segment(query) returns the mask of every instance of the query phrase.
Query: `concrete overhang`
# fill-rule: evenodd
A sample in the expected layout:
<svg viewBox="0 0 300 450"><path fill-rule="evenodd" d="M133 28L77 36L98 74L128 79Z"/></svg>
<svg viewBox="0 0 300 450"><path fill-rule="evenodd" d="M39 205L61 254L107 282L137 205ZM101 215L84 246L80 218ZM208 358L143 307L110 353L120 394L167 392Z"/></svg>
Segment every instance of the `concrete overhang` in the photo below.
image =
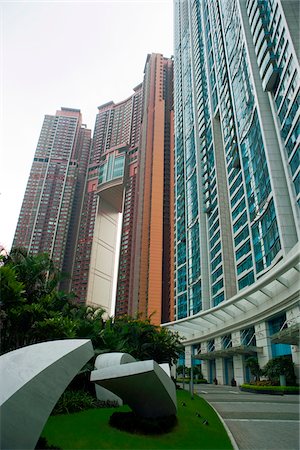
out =
<svg viewBox="0 0 300 450"><path fill-rule="evenodd" d="M116 209L121 213L122 211L123 205L124 177L119 177L104 183L98 186L97 192L101 198L112 205Z"/></svg>
<svg viewBox="0 0 300 450"><path fill-rule="evenodd" d="M299 253L300 246L298 243L289 253L285 258L280 261L265 274L254 284L244 289L230 299L221 303L215 307L200 312L193 316L172 322L162 324L162 326L179 333L184 339L183 343L186 345L200 342L212 337L220 335L227 331L228 333L244 326L248 326L273 315L285 310L287 306L291 306L299 302L299 293L300 283L299 279L300 265Z"/></svg>
<svg viewBox="0 0 300 450"><path fill-rule="evenodd" d="M220 357L230 357L234 355L240 354L245 355L254 355L263 351L264 350L260 347L252 346L241 345L236 347L231 347L224 349L203 353L199 353L193 357L195 358L193 359L205 360L214 359Z"/></svg>
<svg viewBox="0 0 300 450"><path fill-rule="evenodd" d="M300 323L297 323L280 331L271 336L271 340L273 344L280 343L294 345L299 345L300 339Z"/></svg>

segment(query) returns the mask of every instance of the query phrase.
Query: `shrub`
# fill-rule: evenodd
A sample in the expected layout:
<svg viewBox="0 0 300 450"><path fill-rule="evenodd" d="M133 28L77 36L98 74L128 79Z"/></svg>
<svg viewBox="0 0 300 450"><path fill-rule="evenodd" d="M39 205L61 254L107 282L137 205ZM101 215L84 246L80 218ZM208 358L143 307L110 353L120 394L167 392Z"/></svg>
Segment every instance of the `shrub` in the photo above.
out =
<svg viewBox="0 0 300 450"><path fill-rule="evenodd" d="M278 386L278 383L270 380L258 380L256 381L250 382L250 385L255 386Z"/></svg>
<svg viewBox="0 0 300 450"><path fill-rule="evenodd" d="M184 374L184 378L189 378L191 375L191 368L189 367L184 367L183 365L179 365L176 370L177 376L183 378L183 374ZM193 366L193 372L194 378L196 378L203 379L203 375L201 369L201 367L197 365Z"/></svg>
<svg viewBox="0 0 300 450"><path fill-rule="evenodd" d="M282 393L295 393L295 394L299 393L299 389L300 389L298 386L279 386L263 385L243 384L240 387L241 390L250 390L259 392L260 391L266 391Z"/></svg>
<svg viewBox="0 0 300 450"><path fill-rule="evenodd" d="M294 364L290 356L286 355L287 356L282 356L271 359L263 368L263 374L268 377L270 381L279 384L280 375L284 375L286 377L286 381L287 385L295 385L296 379L294 368Z"/></svg>
<svg viewBox="0 0 300 450"><path fill-rule="evenodd" d="M40 437L35 447L35 450L60 450L60 448L59 447L50 445L44 437Z"/></svg>
<svg viewBox="0 0 300 450"><path fill-rule="evenodd" d="M260 376L262 375L262 371L260 368L257 357L255 357L251 356L247 358L246 363L246 367L248 367L249 368L252 375L254 376L255 380L256 381L260 380Z"/></svg>
<svg viewBox="0 0 300 450"><path fill-rule="evenodd" d="M55 406L52 412L52 415L63 414L67 414L80 411L87 409L94 408L98 406L96 399L88 393L82 390L77 391L67 390L62 395Z"/></svg>
<svg viewBox="0 0 300 450"><path fill-rule="evenodd" d="M155 418L144 418L139 416L132 412L115 412L110 416L109 424L113 427L118 429L122 431L126 431L131 433L153 435L168 433L175 427L177 423L177 418L175 414L170 416Z"/></svg>
<svg viewBox="0 0 300 450"><path fill-rule="evenodd" d="M196 384L205 384L207 383L207 379L201 378L199 379L194 379L193 383ZM186 384L189 383L190 383L190 377L185 377L187 378L177 378L176 381L178 383L183 383L183 380Z"/></svg>
<svg viewBox="0 0 300 450"><path fill-rule="evenodd" d="M88 393L94 397L96 400L96 397L95 384L90 382L90 375L92 370L94 370L94 365L90 362L84 366L84 368L73 378L68 387L68 391L84 391Z"/></svg>
<svg viewBox="0 0 300 450"><path fill-rule="evenodd" d="M119 407L119 405L118 401L112 400L105 400L107 401L101 400L97 400L96 403L96 407L101 408L115 408Z"/></svg>

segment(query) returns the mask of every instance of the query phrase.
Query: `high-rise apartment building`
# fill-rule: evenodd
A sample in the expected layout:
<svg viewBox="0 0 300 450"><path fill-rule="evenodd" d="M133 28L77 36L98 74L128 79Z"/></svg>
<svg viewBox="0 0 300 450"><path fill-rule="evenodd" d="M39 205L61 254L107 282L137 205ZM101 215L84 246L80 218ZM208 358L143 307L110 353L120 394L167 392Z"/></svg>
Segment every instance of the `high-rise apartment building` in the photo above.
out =
<svg viewBox="0 0 300 450"><path fill-rule="evenodd" d="M101 306L110 314L122 315L139 313L146 317L152 314L154 323L173 319L173 256L171 243L173 238L173 61L158 54L148 55L145 67L144 81L136 87L130 97L116 104L112 102L99 106L92 141L90 132L81 123L81 114L79 110L63 108L54 115L45 117L21 211L13 245L26 247L30 253L47 252L58 268L68 275L60 287L74 292L79 302Z"/></svg>
<svg viewBox="0 0 300 450"><path fill-rule="evenodd" d="M42 127L22 205L13 242L13 247L19 246L24 247L31 253L47 252L53 260L57 268L70 275L74 260L74 245L77 235L81 204L81 199L84 191L86 171L90 153L91 133L82 123L80 110L68 108L63 108L54 115L46 115Z"/></svg>
<svg viewBox="0 0 300 450"><path fill-rule="evenodd" d="M91 155L88 168L87 183L81 214L76 256L72 276L72 288L81 300L94 305L100 305L110 312L115 299L115 315L140 313L146 317L153 313L152 322L167 321L173 319L173 271L171 242L173 230L172 220L173 214L173 130L173 61L158 54L152 54L147 56L144 81L134 89L133 95L118 104L110 102L100 106L95 125ZM120 250L117 244L119 232L120 234ZM117 269L114 265L117 257L119 260ZM122 215L120 232L119 227L120 213Z"/></svg>
<svg viewBox="0 0 300 450"><path fill-rule="evenodd" d="M174 165L173 157L173 61L158 54L148 55L145 67L144 86L144 97L138 165L137 197L134 218L134 234L129 291L130 313L137 311L144 317L152 316L152 321L157 324L171 320L173 316L173 188L174 181L173 172Z"/></svg>
<svg viewBox="0 0 300 450"><path fill-rule="evenodd" d="M210 381L216 377L220 383L228 384L233 377L240 383L249 378L245 362L248 355L257 355L262 366L273 356L291 354L299 369L299 349L292 346L298 344L300 315L297 292L300 188L299 171L299 139L300 97L298 37L299 11L295 2L273 0L175 0L174 98L175 124L175 314L177 321L169 325L185 335L186 355L189 365L192 356L202 360L203 371Z"/></svg>
<svg viewBox="0 0 300 450"><path fill-rule="evenodd" d="M91 155L88 171L86 191L82 211L76 259L76 265L73 272L73 289L82 301L103 307L110 313L114 298L114 285L118 280L117 291L119 314L128 313L128 284L130 269L130 249L132 237L132 221L135 204L135 193L138 149L140 129L142 105L143 86L141 84L135 88L132 96L117 104L110 102L99 107L95 125ZM120 245L119 274L116 273L115 263L119 250L117 245L119 230L119 217L122 212L123 216Z"/></svg>

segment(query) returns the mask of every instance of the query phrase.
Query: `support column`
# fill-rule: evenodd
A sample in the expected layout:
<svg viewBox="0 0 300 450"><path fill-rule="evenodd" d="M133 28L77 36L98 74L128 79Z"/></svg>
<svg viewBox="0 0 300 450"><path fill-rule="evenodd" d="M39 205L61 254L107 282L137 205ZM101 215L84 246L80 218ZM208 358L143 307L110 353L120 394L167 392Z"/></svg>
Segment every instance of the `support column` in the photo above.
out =
<svg viewBox="0 0 300 450"><path fill-rule="evenodd" d="M239 385L243 384L245 379L244 372L245 368L244 367L244 359L242 355L238 354L237 354L233 356L233 358L234 378L237 384L238 385ZM241 340L240 331L237 331L232 333L232 343L233 347L237 347L241 345Z"/></svg>
<svg viewBox="0 0 300 450"><path fill-rule="evenodd" d="M223 385L225 384L224 366L224 359L220 357L215 359L216 365L216 377L218 381L218 384Z"/></svg>
<svg viewBox="0 0 300 450"><path fill-rule="evenodd" d="M201 367L202 373L204 378L208 380L209 382L208 376L209 378L208 367L208 361L206 360L202 360ZM201 345L201 351L202 353L206 353L207 351L207 342L202 342Z"/></svg>
<svg viewBox="0 0 300 450"><path fill-rule="evenodd" d="M191 361L192 351L192 347L190 346L186 346L185 349L185 366L189 368L191 367Z"/></svg>
<svg viewBox="0 0 300 450"><path fill-rule="evenodd" d="M267 322L261 322L255 325L255 327L256 343L257 347L262 347L264 352L256 354L258 358L258 362L261 368L263 368L272 357L271 341L269 335L268 326Z"/></svg>
<svg viewBox="0 0 300 450"><path fill-rule="evenodd" d="M300 323L300 306L295 306L295 307L288 311L286 311L286 316L288 327L296 326L296 325ZM296 381L298 384L300 381L300 349L299 345L291 345L292 357L292 359L295 365L295 373L297 378Z"/></svg>
<svg viewBox="0 0 300 450"><path fill-rule="evenodd" d="M218 381L218 384L223 385L224 385L225 381L225 376L224 369L225 371L224 362L224 358L220 357L219 357L215 359L216 365L216 377ZM215 337L215 350L221 350L222 348L222 339L221 337L217 337L216 339Z"/></svg>

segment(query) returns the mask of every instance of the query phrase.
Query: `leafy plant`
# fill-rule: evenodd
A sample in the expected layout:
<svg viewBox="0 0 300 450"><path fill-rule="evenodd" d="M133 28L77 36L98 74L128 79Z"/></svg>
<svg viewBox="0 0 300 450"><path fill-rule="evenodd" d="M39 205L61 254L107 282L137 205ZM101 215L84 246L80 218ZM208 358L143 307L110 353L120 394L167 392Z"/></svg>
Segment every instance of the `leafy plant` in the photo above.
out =
<svg viewBox="0 0 300 450"><path fill-rule="evenodd" d="M43 437L40 437L35 447L35 450L62 450L59 447L50 445L47 440Z"/></svg>
<svg viewBox="0 0 300 450"><path fill-rule="evenodd" d="M87 409L98 407L96 399L93 396L86 392L81 390L76 391L66 390L60 398L52 411L52 415L63 414L69 414L75 412L81 411Z"/></svg>
<svg viewBox="0 0 300 450"><path fill-rule="evenodd" d="M299 393L300 388L298 387L300 386L281 386L263 385L243 384L239 387L243 390L258 391L282 392L291 392L296 394Z"/></svg>
<svg viewBox="0 0 300 450"><path fill-rule="evenodd" d="M75 297L73 293L68 293L58 290L61 275L57 270L48 255L44 253L35 255L27 254L26 249L14 248L9 256L1 259L0 272L0 308L1 354L28 345L52 339L77 338L90 338L96 348L100 342L100 332L103 327L103 309L78 304L74 301Z"/></svg>
<svg viewBox="0 0 300 450"><path fill-rule="evenodd" d="M258 360L256 357L248 357L246 361L246 367L248 367L249 368L252 375L254 376L255 380L255 381L260 380L260 376L262 375L262 371L259 365Z"/></svg>
<svg viewBox="0 0 300 450"><path fill-rule="evenodd" d="M294 368L294 364L290 356L286 355L271 359L263 368L263 374L268 377L270 381L275 382L279 385L280 375L284 375L286 378L287 385L295 385L296 381L295 371Z"/></svg>
<svg viewBox="0 0 300 450"><path fill-rule="evenodd" d="M191 379L192 378L188 377L185 378L180 377L176 379L177 384L178 383L182 383L184 381L185 383L189 383ZM200 379L194 379L193 383L196 384L205 384L207 383L207 379L203 378L198 378Z"/></svg>
<svg viewBox="0 0 300 450"><path fill-rule="evenodd" d="M259 386L274 386L278 385L278 383L270 380L259 380L251 382L250 381L250 385Z"/></svg>
<svg viewBox="0 0 300 450"><path fill-rule="evenodd" d="M125 316L118 318L112 318L106 321L104 326L100 334L102 341L102 345L100 342L101 353L115 351L128 353L138 360L147 360L152 359L159 363L167 363L171 364L176 362L182 349L181 339L178 333L173 333L168 329L152 324L150 318L147 319L133 318L129 316Z"/></svg>
<svg viewBox="0 0 300 450"><path fill-rule="evenodd" d="M186 367L182 365L179 365L176 370L177 376L177 382L181 382L179 380L183 381L183 377L186 382L190 381L191 377L191 373L192 371L190 367ZM193 377L194 383L208 382L204 379L200 366L195 365L194 367L193 365Z"/></svg>
<svg viewBox="0 0 300 450"><path fill-rule="evenodd" d="M175 363L183 348L179 334L151 323L151 317L143 320L138 317L133 318L128 316L103 320L104 309L78 304L73 293L68 293L58 290L61 275L47 254L43 253L34 255L21 248L14 248L9 256L1 257L0 274L0 321L1 353L5 353L22 347L47 340L71 338L82 338L91 339L96 354L111 352L125 352L130 354L138 360L154 359L158 363Z"/></svg>

